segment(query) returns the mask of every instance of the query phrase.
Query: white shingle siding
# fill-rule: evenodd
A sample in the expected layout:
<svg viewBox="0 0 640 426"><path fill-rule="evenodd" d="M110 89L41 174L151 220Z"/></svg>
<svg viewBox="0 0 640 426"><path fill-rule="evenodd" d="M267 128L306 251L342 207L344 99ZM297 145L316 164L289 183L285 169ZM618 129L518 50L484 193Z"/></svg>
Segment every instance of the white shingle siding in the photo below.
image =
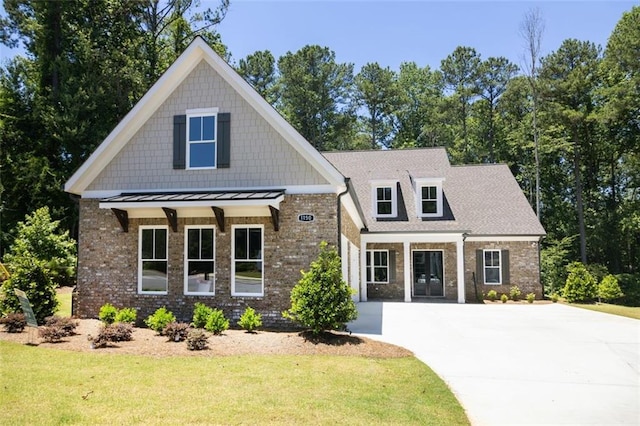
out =
<svg viewBox="0 0 640 426"><path fill-rule="evenodd" d="M203 189L233 187L256 187L298 185L326 185L327 181L306 161L239 95L203 61L192 72L90 185L89 190L122 190L126 191L180 189ZM205 170L173 170L173 116L183 114L188 109L218 107L220 112L231 112L231 164L229 169Z"/></svg>

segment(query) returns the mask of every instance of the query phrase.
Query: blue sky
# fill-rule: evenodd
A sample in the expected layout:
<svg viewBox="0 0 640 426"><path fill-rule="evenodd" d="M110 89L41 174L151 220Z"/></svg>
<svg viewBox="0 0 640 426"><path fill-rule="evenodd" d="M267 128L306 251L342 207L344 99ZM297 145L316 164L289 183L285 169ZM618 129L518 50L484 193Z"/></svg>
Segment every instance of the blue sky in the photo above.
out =
<svg viewBox="0 0 640 426"><path fill-rule="evenodd" d="M272 0L231 0L231 6L225 19L219 27L223 42L228 46L234 62L258 50L270 50L276 59L288 51L294 52L309 43L328 47L335 52L337 61L354 63L356 74L366 62L377 62L381 65L397 70L402 62L413 61L420 65L439 69L440 61L461 45L472 47L485 59L490 56L504 56L518 65L522 65L523 41L519 34L519 25L528 9L538 7L546 23L542 43L542 54L546 55L558 49L564 39L573 38L591 41L604 47L610 34L624 12L640 2L615 0L605 1L430 1L426 0L410 1L354 0L349 1L307 0L288 1ZM202 0L202 6L214 7L218 1Z"/></svg>

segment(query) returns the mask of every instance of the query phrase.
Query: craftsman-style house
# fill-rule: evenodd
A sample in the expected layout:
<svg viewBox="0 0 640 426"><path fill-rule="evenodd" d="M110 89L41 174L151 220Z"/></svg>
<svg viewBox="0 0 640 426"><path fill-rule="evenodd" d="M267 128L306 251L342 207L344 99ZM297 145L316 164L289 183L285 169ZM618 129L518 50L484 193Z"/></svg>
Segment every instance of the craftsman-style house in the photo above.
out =
<svg viewBox="0 0 640 426"><path fill-rule="evenodd" d="M229 318L237 318L248 305L262 314L266 326L285 325L280 313L290 305L290 291L318 252L318 244L324 240L338 247L343 259L343 277L354 289L354 300L384 299L408 301L432 298L466 302L491 289L506 293L512 284L540 296L538 243L544 232L506 165L451 167L444 149L319 153L199 37L194 41L67 182L64 190L79 197L80 220L79 229L78 278L73 312L81 317L96 317L101 306L108 302L118 307L135 307L142 319L162 305L173 311L180 320L189 321L196 301L223 309Z"/></svg>

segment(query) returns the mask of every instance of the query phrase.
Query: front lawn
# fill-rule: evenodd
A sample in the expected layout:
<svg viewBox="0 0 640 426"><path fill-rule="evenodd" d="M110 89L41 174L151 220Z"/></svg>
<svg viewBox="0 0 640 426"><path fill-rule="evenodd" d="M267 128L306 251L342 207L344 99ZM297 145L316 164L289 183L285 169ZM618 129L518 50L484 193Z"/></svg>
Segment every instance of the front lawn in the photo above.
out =
<svg viewBox="0 0 640 426"><path fill-rule="evenodd" d="M259 424L469 424L463 409L441 379L425 365L413 357L387 359L329 356L293 356L175 357L163 358L63 351L0 341L0 373L3 388L0 397L3 424L236 424L244 423Z"/></svg>
<svg viewBox="0 0 640 426"><path fill-rule="evenodd" d="M640 319L640 307L633 307L617 305L603 303L593 304L583 304L573 303L569 305L585 309L627 317L635 319Z"/></svg>

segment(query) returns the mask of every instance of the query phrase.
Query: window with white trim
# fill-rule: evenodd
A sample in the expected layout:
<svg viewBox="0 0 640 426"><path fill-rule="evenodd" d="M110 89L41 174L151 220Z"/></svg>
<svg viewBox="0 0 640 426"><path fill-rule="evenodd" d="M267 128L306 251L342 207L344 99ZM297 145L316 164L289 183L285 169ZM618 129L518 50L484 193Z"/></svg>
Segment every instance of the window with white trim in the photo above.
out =
<svg viewBox="0 0 640 426"><path fill-rule="evenodd" d="M442 185L443 179L428 178L428 179L415 179L416 199L416 208L418 217L441 217L443 214L443 196Z"/></svg>
<svg viewBox="0 0 640 426"><path fill-rule="evenodd" d="M232 296L264 296L263 265L263 225L235 225L231 227L233 232L232 247Z"/></svg>
<svg viewBox="0 0 640 426"><path fill-rule="evenodd" d="M485 284L493 284L498 285L502 284L502 280L501 267L502 263L501 254L501 250L483 250L483 257L484 279Z"/></svg>
<svg viewBox="0 0 640 426"><path fill-rule="evenodd" d="M168 251L168 228L165 226L139 226L139 250L138 273L138 289L139 293L153 294L166 294L168 287L168 281L167 277L168 263L167 255Z"/></svg>
<svg viewBox="0 0 640 426"><path fill-rule="evenodd" d="M393 181L386 181L382 182L378 181L379 182L372 182L372 199L373 203L372 208L374 217L397 217L397 182Z"/></svg>
<svg viewBox="0 0 640 426"><path fill-rule="evenodd" d="M215 295L215 228L212 226L194 226L190 225L185 227L185 289L184 287L185 294L194 295Z"/></svg>
<svg viewBox="0 0 640 426"><path fill-rule="evenodd" d="M366 279L368 283L389 283L389 250L367 250L366 255Z"/></svg>
<svg viewBox="0 0 640 426"><path fill-rule="evenodd" d="M202 168L216 168L216 162L217 108L213 109L195 110L187 111L187 168L191 169Z"/></svg>

